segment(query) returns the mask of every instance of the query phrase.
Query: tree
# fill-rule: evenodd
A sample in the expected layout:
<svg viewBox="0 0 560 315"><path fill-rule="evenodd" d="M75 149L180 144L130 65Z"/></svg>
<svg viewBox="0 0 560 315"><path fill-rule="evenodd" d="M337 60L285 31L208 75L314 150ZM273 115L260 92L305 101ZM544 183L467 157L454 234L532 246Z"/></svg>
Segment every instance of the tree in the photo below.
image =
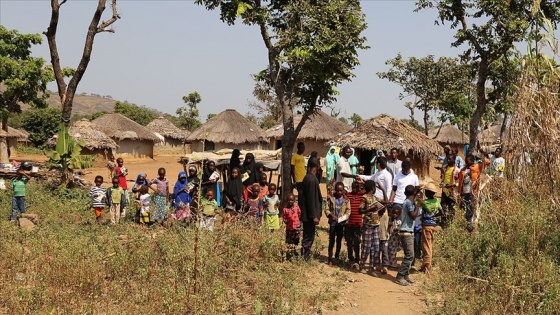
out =
<svg viewBox="0 0 560 315"><path fill-rule="evenodd" d="M201 126L199 110L198 111L197 105L202 101L201 96L196 91L182 97L182 99L186 104L188 106L183 106L178 108L176 112L178 116L179 122L179 127L192 131L196 129Z"/></svg>
<svg viewBox="0 0 560 315"><path fill-rule="evenodd" d="M136 122L141 125L145 126L152 121L160 115L155 111L150 109L126 102L117 101L114 108L115 112L121 114L126 117Z"/></svg>
<svg viewBox="0 0 560 315"><path fill-rule="evenodd" d="M8 132L8 120L12 114L21 113L20 102L27 103L35 107L45 107L47 98L46 87L47 83L52 80L52 72L49 68L45 67L45 60L41 58L36 58L31 56L31 46L40 44L42 40L39 34L21 34L16 30L9 30L0 24L0 84L3 88L0 94L0 115L2 122L1 128L4 132ZM7 137L0 137L0 163L9 163Z"/></svg>
<svg viewBox="0 0 560 315"><path fill-rule="evenodd" d="M207 115L207 120L209 120L217 115L218 114L211 113Z"/></svg>
<svg viewBox="0 0 560 315"><path fill-rule="evenodd" d="M256 123L254 124L258 124L258 120L257 116L254 113L248 112L245 114L245 118L251 122Z"/></svg>
<svg viewBox="0 0 560 315"><path fill-rule="evenodd" d="M378 72L377 75L381 78L399 84L404 91L398 95L401 100L412 95L415 96L414 102L408 102L404 105L411 110L411 120L414 120L414 110L418 108L423 111L424 134L428 135L428 127L430 120L430 112L438 110L451 110L449 98L455 99L465 91L471 83L472 77L471 67L467 64L461 63L458 58L440 57L437 61L432 54L422 58L412 57L405 61L400 52L395 58L387 61L386 64L391 66L390 70L386 72ZM447 103L447 107L442 106L442 103Z"/></svg>
<svg viewBox="0 0 560 315"><path fill-rule="evenodd" d="M531 34L535 34L545 25L545 21L555 29L557 23L560 19L560 0L528 0L506 1L468 0L417 0L417 10L435 7L438 11L438 19L436 24L449 22L452 29L458 28L452 46L456 47L466 44L469 48L462 57L466 60L473 60L476 65L476 107L471 119L469 137L471 150L475 150L481 121L488 108L487 85L492 65L505 56L514 48L514 44L529 38ZM532 27L534 32L529 32Z"/></svg>
<svg viewBox="0 0 560 315"><path fill-rule="evenodd" d="M246 24L258 27L262 39L267 51L268 67L254 77L273 90L282 110L282 120L284 131L282 142L282 195L292 191L290 160L295 142L301 129L310 116L324 105L334 102L338 93L335 89L339 84L354 77L352 71L359 62L357 56L358 50L368 48L365 44L366 39L361 35L367 26L358 0L316 0L312 1L250 0L243 1L235 0L195 0L195 3L203 5L210 10L219 8L221 12L221 20L230 25L234 24L238 16ZM294 108L297 104L303 117L298 125L294 126Z"/></svg>
<svg viewBox="0 0 560 315"><path fill-rule="evenodd" d="M359 114L355 113L353 113L353 115L349 117L349 119L352 124L355 128L359 126L363 120L361 116Z"/></svg>
<svg viewBox="0 0 560 315"><path fill-rule="evenodd" d="M117 11L117 5L116 0L111 0L112 16L107 20L101 21L102 15L106 7L106 0L98 0L98 4L89 26L81 59L75 71L71 71L67 69L63 69L61 65L56 38L59 20L60 10L61 6L67 2L67 0L51 0L51 16L49 25L47 31L43 33L46 37L48 41L52 65L62 106L62 120L67 127L72 113L73 101L78 85L82 78L88 66L91 56L95 36L99 33L104 32L114 32L114 29L108 27L121 17ZM68 85L65 83L65 76L72 76Z"/></svg>
<svg viewBox="0 0 560 315"><path fill-rule="evenodd" d="M280 104L271 88L262 82L257 81L253 93L257 100L248 103L249 108L256 110L258 115L257 124L262 128L266 130L275 126L282 120L282 109Z"/></svg>
<svg viewBox="0 0 560 315"><path fill-rule="evenodd" d="M59 127L60 117L62 113L60 109L51 107L50 107L40 109L27 111L22 114L22 126L29 134L29 140L33 146L40 148L45 148L47 142L51 137L57 133Z"/></svg>

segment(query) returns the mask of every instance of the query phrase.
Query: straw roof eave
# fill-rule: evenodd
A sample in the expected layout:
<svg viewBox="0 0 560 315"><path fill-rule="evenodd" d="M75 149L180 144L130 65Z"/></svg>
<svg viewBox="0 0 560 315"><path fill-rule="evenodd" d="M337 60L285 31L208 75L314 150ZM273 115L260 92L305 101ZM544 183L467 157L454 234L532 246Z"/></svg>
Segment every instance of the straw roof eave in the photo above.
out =
<svg viewBox="0 0 560 315"><path fill-rule="evenodd" d="M88 150L107 149L115 150L118 146L116 142L101 131L98 126L86 120L81 120L76 122L69 128L68 133L74 140L78 141L83 142ZM50 147L56 145L57 138L55 134L51 139L50 138L47 143Z"/></svg>
<svg viewBox="0 0 560 315"><path fill-rule="evenodd" d="M228 109L211 118L200 127L192 132L186 139L187 142L204 141L204 140L216 143L223 143L235 145L246 144L254 144L266 142L266 138L263 130L258 126L247 119L235 110Z"/></svg>
<svg viewBox="0 0 560 315"><path fill-rule="evenodd" d="M442 126L441 129L438 127L429 130L428 135L431 138L442 144L463 144L468 143L469 139L468 136L456 127L447 123L446 125ZM439 134L437 133L439 129Z"/></svg>
<svg viewBox="0 0 560 315"><path fill-rule="evenodd" d="M441 150L441 146L434 140L428 137L424 134L403 122L393 117L383 114L373 118L363 121L361 125L342 135L336 137L326 145L332 145L343 146L348 145L354 148L365 150L379 149L388 151L394 147L406 153L412 150L413 154L426 161L430 159L434 153L439 154Z"/></svg>
<svg viewBox="0 0 560 315"><path fill-rule="evenodd" d="M319 111L310 116L303 126L297 138L299 140L304 140L327 141L337 136L337 135L345 133L352 129L352 127L327 114L323 111ZM266 130L266 137L272 139L281 139L284 135L283 123ZM294 117L294 126L298 125L302 119L302 115L298 115Z"/></svg>
<svg viewBox="0 0 560 315"><path fill-rule="evenodd" d="M111 138L121 141L126 139L133 140L139 140L141 141L146 140L154 142L160 142L160 139L151 131L147 128L118 113L108 113L92 121L92 123L96 124L102 132Z"/></svg>
<svg viewBox="0 0 560 315"><path fill-rule="evenodd" d="M190 133L189 131L180 129L174 125L170 121L163 117L159 117L154 120L145 127L149 129L153 132L156 132L164 137L182 141L186 140Z"/></svg>

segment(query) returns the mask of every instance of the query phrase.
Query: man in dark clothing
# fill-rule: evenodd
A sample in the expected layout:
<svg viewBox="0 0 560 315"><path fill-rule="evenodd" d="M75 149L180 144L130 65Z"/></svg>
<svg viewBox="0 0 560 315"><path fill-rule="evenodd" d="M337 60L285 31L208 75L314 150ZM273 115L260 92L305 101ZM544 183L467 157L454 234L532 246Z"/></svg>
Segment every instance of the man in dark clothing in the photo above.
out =
<svg viewBox="0 0 560 315"><path fill-rule="evenodd" d="M298 204L301 210L301 220L303 224L302 255L304 261L308 261L311 255L311 248L314 242L316 227L319 223L322 213L322 197L318 181L316 175L318 168L318 159L315 157L311 157L308 162L308 171L301 184L301 195L298 196Z"/></svg>

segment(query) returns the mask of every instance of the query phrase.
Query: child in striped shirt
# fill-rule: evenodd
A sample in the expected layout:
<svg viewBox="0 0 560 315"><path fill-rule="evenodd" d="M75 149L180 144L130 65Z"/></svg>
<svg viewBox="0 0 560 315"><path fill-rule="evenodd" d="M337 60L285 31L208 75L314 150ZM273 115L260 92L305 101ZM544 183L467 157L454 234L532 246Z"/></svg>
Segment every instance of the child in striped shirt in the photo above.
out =
<svg viewBox="0 0 560 315"><path fill-rule="evenodd" d="M95 214L96 222L100 224L102 221L102 214L106 204L106 189L102 185L104 180L102 176L97 175L94 180L95 185L90 190L90 196L92 199L92 206Z"/></svg>

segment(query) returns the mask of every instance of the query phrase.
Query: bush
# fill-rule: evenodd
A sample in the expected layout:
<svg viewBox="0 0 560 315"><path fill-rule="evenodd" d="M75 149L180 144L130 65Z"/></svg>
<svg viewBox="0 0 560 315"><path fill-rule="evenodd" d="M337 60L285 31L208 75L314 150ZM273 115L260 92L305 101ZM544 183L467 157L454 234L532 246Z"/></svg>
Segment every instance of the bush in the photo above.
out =
<svg viewBox="0 0 560 315"><path fill-rule="evenodd" d="M22 126L29 134L29 142L35 147L44 149L48 140L58 132L58 128L61 121L61 117L62 113L60 109L49 107L47 108L39 109L27 111L22 114Z"/></svg>
<svg viewBox="0 0 560 315"><path fill-rule="evenodd" d="M94 224L93 212L89 207L89 198L82 192L67 190L53 192L33 182L28 187L28 210L41 216L41 223L34 231L26 233L7 220L0 220L0 243L4 244L0 266L3 272L0 276L0 308L9 314L46 313L79 314L252 314L256 313L295 314L315 313L326 300L333 300L333 294L323 288L310 285L308 264L297 262L281 263L281 254L283 247L283 233L237 226L214 232L200 231L198 277L198 291L195 293L194 267L194 245L195 229L176 225L169 229L160 227L146 228L128 222L115 226ZM2 209L10 209L10 194L2 190L0 194Z"/></svg>
<svg viewBox="0 0 560 315"><path fill-rule="evenodd" d="M457 217L451 226L440 236L436 238L435 248L438 249L434 256L438 269L433 282L429 284L428 292L440 292L443 303L436 302L436 313L453 314L485 314L496 313L519 314L556 314L560 308L560 276L558 272L560 240L560 233L557 222L560 216L558 207L547 201L532 195L523 194L516 182L494 182L481 205L482 220L474 233L467 233L464 219Z"/></svg>

